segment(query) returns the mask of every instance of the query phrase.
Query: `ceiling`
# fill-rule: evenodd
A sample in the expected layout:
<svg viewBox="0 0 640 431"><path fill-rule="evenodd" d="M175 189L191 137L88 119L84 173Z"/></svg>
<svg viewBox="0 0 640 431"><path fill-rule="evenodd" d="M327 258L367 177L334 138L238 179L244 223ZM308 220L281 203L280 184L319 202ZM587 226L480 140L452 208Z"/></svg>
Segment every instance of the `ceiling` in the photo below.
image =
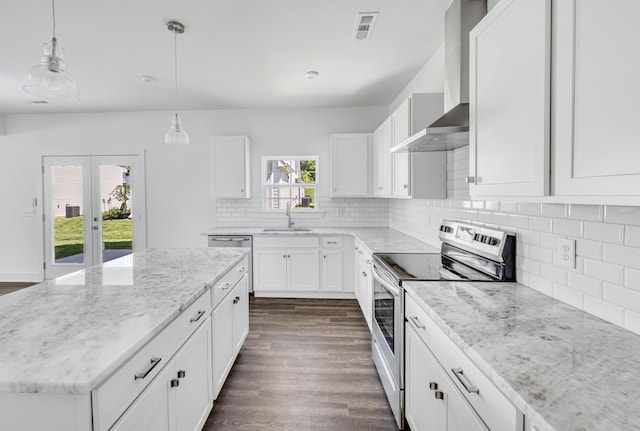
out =
<svg viewBox="0 0 640 431"><path fill-rule="evenodd" d="M43 43L51 39L51 0L3 0L0 16L0 114L168 110L174 107L173 33L167 30L165 22L174 19L183 23L187 30L178 39L180 109L286 108L389 105L443 42L443 13L451 0L97 0L56 0L56 36L66 53L67 70L76 78L80 94L79 102L33 103L39 99L22 91L22 79L29 68L39 62ZM352 38L357 13L379 11L379 16L369 40L357 41ZM308 80L304 74L312 69L320 73L316 80ZM141 75L151 75L157 79L152 83L144 83Z"/></svg>

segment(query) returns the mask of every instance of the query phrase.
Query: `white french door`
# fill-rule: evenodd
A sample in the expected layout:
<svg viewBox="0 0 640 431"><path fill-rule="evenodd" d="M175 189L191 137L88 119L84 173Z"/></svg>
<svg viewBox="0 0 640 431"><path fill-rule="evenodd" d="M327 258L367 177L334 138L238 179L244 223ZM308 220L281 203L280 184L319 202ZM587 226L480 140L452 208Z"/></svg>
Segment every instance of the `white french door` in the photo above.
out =
<svg viewBox="0 0 640 431"><path fill-rule="evenodd" d="M45 270L45 278L50 279L123 256L146 247L144 160L142 155L112 155L108 156L43 156L43 178Z"/></svg>

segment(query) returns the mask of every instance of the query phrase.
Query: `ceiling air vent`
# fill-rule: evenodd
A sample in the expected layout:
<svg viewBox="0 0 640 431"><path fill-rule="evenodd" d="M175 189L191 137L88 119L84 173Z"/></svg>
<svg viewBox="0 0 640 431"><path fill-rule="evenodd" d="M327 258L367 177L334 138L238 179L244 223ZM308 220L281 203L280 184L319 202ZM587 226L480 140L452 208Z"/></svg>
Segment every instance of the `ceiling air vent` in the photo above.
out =
<svg viewBox="0 0 640 431"><path fill-rule="evenodd" d="M353 38L356 40L361 40L368 39L370 36L378 16L378 12L362 12L357 15L356 23L353 34Z"/></svg>

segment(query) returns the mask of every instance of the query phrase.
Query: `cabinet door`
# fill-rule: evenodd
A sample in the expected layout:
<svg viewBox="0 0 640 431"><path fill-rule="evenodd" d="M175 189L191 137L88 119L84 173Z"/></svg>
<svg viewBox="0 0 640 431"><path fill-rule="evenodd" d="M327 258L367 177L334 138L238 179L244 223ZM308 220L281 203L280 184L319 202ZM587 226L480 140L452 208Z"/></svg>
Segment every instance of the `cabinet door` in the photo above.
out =
<svg viewBox="0 0 640 431"><path fill-rule="evenodd" d="M370 258L365 255L361 255L358 260L359 264L360 281L359 282L360 294L359 303L370 331L372 331L373 307L373 280L370 262Z"/></svg>
<svg viewBox="0 0 640 431"><path fill-rule="evenodd" d="M409 197L411 192L410 187L410 165L411 155L408 151L403 153L396 153L392 154L393 188L392 195L395 197Z"/></svg>
<svg viewBox="0 0 640 431"><path fill-rule="evenodd" d="M175 369L173 362L170 362L161 373L159 373L149 385L110 430L115 431L148 430L169 431L171 428L169 419L170 413L170 395L173 395L172 391L178 388L170 388L169 381L174 377Z"/></svg>
<svg viewBox="0 0 640 431"><path fill-rule="evenodd" d="M447 407L447 431L490 431L484 423L468 403L452 384L448 381L443 381L443 390L446 391Z"/></svg>
<svg viewBox="0 0 640 431"><path fill-rule="evenodd" d="M558 84L553 87L554 121L555 191L556 195L599 195L603 196L640 195L640 129L637 125L637 102L640 98L640 61L637 54L637 43L640 38L640 28L637 22L640 15L640 3L636 0L618 0L613 3L581 1L553 2L554 32L553 80Z"/></svg>
<svg viewBox="0 0 640 431"><path fill-rule="evenodd" d="M175 410L174 410L176 429L180 431L197 431L201 430L213 406L212 381L211 343L212 339L210 318L206 319L181 349L174 359L176 373L173 377L178 379L179 385L175 388Z"/></svg>
<svg viewBox="0 0 640 431"><path fill-rule="evenodd" d="M411 135L411 98L407 98L391 115L392 120L393 138L393 146L397 145L406 139Z"/></svg>
<svg viewBox="0 0 640 431"><path fill-rule="evenodd" d="M231 293L233 297L233 323L232 327L233 347L234 356L237 356L245 340L249 330L249 306L248 283L248 276L245 275L238 283Z"/></svg>
<svg viewBox="0 0 640 431"><path fill-rule="evenodd" d="M225 197L250 198L249 181L249 165L250 161L249 152L249 142L247 136L213 136L210 146L211 188L211 195L214 197Z"/></svg>
<svg viewBox="0 0 640 431"><path fill-rule="evenodd" d="M501 0L480 22L470 33L470 149L469 174L471 178L470 196L543 196L549 193L550 101L550 0Z"/></svg>
<svg viewBox="0 0 640 431"><path fill-rule="evenodd" d="M343 266L342 268L343 256L342 249L324 249L321 251L322 255L321 261L322 275L321 291L331 291L335 292L342 291L343 287L342 280Z"/></svg>
<svg viewBox="0 0 640 431"><path fill-rule="evenodd" d="M271 249L255 250L253 251L254 265L254 291L281 291L286 289L287 279L287 251L283 249Z"/></svg>
<svg viewBox="0 0 640 431"><path fill-rule="evenodd" d="M287 250L287 262L288 290L301 291L315 291L319 290L319 266L318 249L304 249L291 249Z"/></svg>
<svg viewBox="0 0 640 431"><path fill-rule="evenodd" d="M356 196L369 196L369 180L370 172L369 168L370 134L335 134L331 136L331 180L331 197Z"/></svg>
<svg viewBox="0 0 640 431"><path fill-rule="evenodd" d="M233 310L234 306L233 301L234 297L230 294L215 308L212 314L213 336L213 398L217 399L219 393L223 385L227 375L233 364L234 356L233 329L232 331L233 317Z"/></svg>
<svg viewBox="0 0 640 431"><path fill-rule="evenodd" d="M373 195L379 197L391 196L392 178L392 166L390 149L392 145L392 136L391 117L388 117L376 130L373 135Z"/></svg>
<svg viewBox="0 0 640 431"><path fill-rule="evenodd" d="M409 323L407 323L405 342L405 402L406 406L405 417L413 431L442 431L446 429L447 415L447 404L448 400L446 394L447 390L442 386L448 377L444 375L433 357ZM436 398L436 389L442 394L442 399ZM437 388L432 390L431 385Z"/></svg>

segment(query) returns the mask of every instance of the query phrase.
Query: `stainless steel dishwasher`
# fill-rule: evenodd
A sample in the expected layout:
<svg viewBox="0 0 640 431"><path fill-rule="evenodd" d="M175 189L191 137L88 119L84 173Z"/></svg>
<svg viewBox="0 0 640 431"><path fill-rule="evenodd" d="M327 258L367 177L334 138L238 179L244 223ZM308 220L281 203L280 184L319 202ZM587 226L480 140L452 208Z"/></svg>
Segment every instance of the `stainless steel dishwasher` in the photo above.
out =
<svg viewBox="0 0 640 431"><path fill-rule="evenodd" d="M223 248L228 247L245 247L251 249L248 257L249 269L248 274L249 290L251 295L253 295L253 283L252 274L253 270L252 261L252 235L208 235L208 247L215 247Z"/></svg>

